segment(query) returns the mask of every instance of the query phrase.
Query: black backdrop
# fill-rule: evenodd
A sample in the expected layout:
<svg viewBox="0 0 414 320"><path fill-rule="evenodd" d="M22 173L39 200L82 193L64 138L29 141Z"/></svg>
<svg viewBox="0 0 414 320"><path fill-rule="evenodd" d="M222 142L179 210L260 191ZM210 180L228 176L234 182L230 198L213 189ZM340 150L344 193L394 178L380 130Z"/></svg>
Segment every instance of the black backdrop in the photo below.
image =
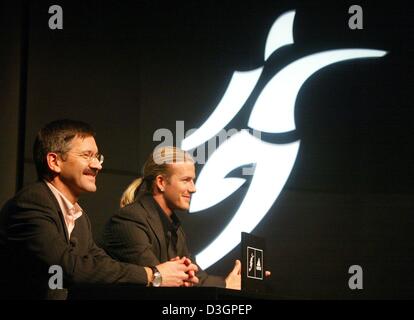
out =
<svg viewBox="0 0 414 320"><path fill-rule="evenodd" d="M162 127L174 132L176 120L184 121L186 130L200 126L218 103L234 70L249 70L263 65L264 46L269 29L280 14L295 8L294 45L285 49L266 66L269 76L297 58L319 51L343 48L368 48L385 50L389 52L384 58L352 60L325 68L313 75L303 86L298 96L295 111L296 128L301 144L294 168L280 196L266 216L253 232L267 237L267 266L273 272L268 289L278 296L300 298L414 298L414 231L413 96L413 13L402 1L385 4L374 1L355 3L351 1L255 1L53 1L35 1L28 4L27 77L25 119L24 184L35 180L31 148L36 131L48 121L58 118L82 119L95 126L99 146L105 157L104 169L98 179L98 192L81 198L81 204L89 213L97 240L104 223L115 210L123 189L138 174L146 156L159 142L153 142L153 132ZM245 185L239 191L211 210L192 215L181 214L193 252L198 252L217 234L231 217L247 189ZM364 10L364 30L348 29L348 7L358 3ZM356 263L364 270L364 289L352 291L348 286L348 268ZM64 30L50 30L48 9L53 3L63 7ZM208 271L225 275L239 255L238 247ZM247 113L227 126L240 129L246 127Z"/></svg>

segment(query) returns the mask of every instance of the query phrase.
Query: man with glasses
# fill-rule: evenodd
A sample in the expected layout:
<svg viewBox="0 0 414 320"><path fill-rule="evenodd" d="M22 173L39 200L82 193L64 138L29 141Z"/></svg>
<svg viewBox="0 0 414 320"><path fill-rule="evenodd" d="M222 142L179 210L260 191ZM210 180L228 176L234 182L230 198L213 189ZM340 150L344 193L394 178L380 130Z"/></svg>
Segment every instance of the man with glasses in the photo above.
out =
<svg viewBox="0 0 414 320"><path fill-rule="evenodd" d="M104 158L98 151L92 128L86 123L70 120L58 120L48 124L38 132L33 149L33 154L39 181L24 188L5 204L0 214L0 296L7 298L40 298L59 299L66 298L69 290L78 285L124 283L150 285L154 278L154 273L159 272L162 276L162 286L182 286L191 276L192 282L199 280L193 275L198 269L188 258L184 258L149 267L144 267L115 261L94 243L89 219L77 202L82 193L96 191L96 176L101 169ZM63 280L62 288L56 287L51 280L53 273L49 270L62 270Z"/></svg>

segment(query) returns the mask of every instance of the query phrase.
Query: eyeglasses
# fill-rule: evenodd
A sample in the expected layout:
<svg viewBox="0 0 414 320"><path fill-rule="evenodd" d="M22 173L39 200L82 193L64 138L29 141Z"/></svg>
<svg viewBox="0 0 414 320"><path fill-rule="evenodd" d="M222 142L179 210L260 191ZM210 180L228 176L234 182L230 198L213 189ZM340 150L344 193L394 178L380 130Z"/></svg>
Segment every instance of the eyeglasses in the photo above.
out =
<svg viewBox="0 0 414 320"><path fill-rule="evenodd" d="M94 160L96 160L102 165L104 161L104 157L103 155L99 153L95 154L89 152L86 152L82 153L74 153L77 155L83 158L89 162L87 163L91 163Z"/></svg>

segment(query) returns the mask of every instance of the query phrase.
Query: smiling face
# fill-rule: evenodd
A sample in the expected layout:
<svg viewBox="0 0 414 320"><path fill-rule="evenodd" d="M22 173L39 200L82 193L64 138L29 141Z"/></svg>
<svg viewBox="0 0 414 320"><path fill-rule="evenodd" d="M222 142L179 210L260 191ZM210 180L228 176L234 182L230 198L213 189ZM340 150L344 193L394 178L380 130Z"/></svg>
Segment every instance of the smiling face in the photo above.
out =
<svg viewBox="0 0 414 320"><path fill-rule="evenodd" d="M87 156L95 156L98 152L98 149L95 140L92 136L83 137L75 136L70 144L70 150L63 156L58 159L58 165L57 174L54 180L54 183L59 190L72 202L76 201L80 194L86 192L96 192L96 176L102 167L98 160L94 157L92 157L90 161Z"/></svg>
<svg viewBox="0 0 414 320"><path fill-rule="evenodd" d="M169 164L169 169L170 175L164 180L163 180L161 188L164 201L169 210L188 210L190 206L191 194L197 191L194 184L195 176L195 167L193 161L184 161L186 162L181 162Z"/></svg>

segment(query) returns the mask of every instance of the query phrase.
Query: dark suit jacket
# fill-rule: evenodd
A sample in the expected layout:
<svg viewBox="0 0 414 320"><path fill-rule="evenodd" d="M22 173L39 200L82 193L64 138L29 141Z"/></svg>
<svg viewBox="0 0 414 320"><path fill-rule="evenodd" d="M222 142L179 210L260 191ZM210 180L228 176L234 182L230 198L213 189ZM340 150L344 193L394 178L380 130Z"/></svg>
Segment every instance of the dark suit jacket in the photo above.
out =
<svg viewBox="0 0 414 320"><path fill-rule="evenodd" d="M103 247L112 257L118 260L130 263L153 266L168 261L167 249L165 235L162 222L155 206L154 200L150 194L144 194L135 202L123 208L109 220L104 230L103 239ZM210 275L200 269L196 276L200 279L200 285L207 286L225 287L225 283L224 278ZM193 261L188 249L184 232L181 226L177 229L177 255L189 257Z"/></svg>
<svg viewBox="0 0 414 320"><path fill-rule="evenodd" d="M49 274L49 268L52 264L61 266L63 271L63 287L67 289L77 285L125 283L140 284L145 285L147 281L147 276L144 268L133 264L121 263L112 259L101 249L97 247L92 237L90 222L86 213L76 220L75 226L69 239L67 230L61 210L55 197L47 185L43 182L38 182L24 188L5 204L0 213L0 287L1 295L5 298L33 298L37 299L52 298L65 298L67 290L49 290L49 279L54 274Z"/></svg>

